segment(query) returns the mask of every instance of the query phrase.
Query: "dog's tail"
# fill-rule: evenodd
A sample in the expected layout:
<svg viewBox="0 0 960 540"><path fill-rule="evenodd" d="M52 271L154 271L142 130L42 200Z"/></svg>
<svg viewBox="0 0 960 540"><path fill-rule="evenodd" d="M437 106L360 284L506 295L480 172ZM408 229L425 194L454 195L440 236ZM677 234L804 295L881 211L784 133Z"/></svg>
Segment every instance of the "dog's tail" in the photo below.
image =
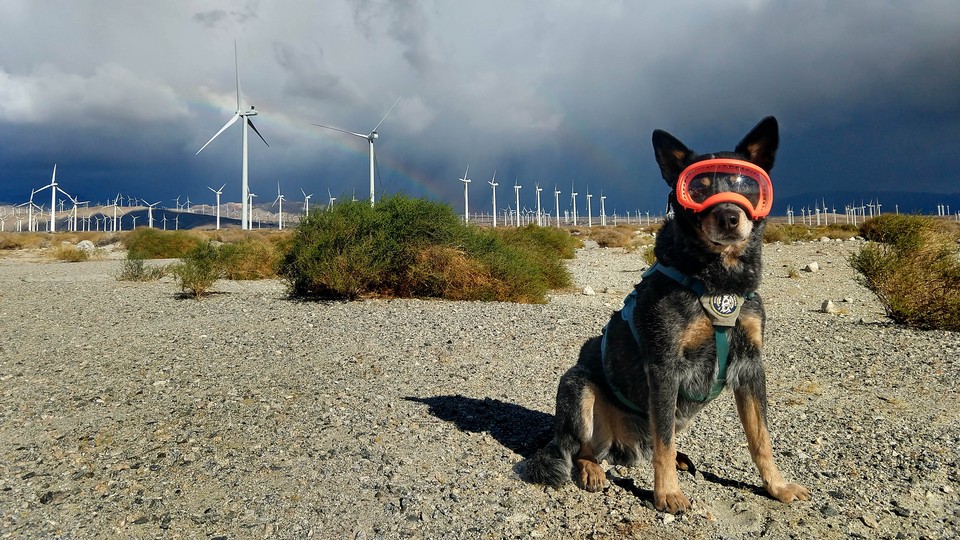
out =
<svg viewBox="0 0 960 540"><path fill-rule="evenodd" d="M571 480L572 463L569 451L565 453L554 439L526 460L523 473L524 479L529 482L558 487Z"/></svg>

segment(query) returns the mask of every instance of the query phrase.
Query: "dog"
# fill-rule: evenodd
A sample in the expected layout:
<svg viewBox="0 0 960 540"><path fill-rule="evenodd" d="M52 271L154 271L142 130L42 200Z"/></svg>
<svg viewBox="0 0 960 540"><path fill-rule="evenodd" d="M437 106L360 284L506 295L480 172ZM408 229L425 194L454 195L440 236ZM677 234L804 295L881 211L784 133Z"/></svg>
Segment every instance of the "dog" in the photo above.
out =
<svg viewBox="0 0 960 540"><path fill-rule="evenodd" d="M669 203L673 216L665 221L653 247L657 260L598 337L591 338L582 346L578 360L559 380L552 440L527 460L524 473L528 481L557 487L572 479L586 491L601 491L606 479L602 461L631 467L642 457L650 459L654 470L653 503L658 510L675 514L690 510L691 504L680 488L677 470L695 471L692 461L676 449L675 437L705 405L727 387L732 390L751 454L767 493L784 503L811 498L806 487L783 480L774 461L767 425L765 374L761 359L765 317L762 301L756 291L760 283L762 236L773 195L769 175L779 143L777 119L768 116L755 126L731 152L698 155L664 130L653 131L652 142L662 177L670 188Z"/></svg>

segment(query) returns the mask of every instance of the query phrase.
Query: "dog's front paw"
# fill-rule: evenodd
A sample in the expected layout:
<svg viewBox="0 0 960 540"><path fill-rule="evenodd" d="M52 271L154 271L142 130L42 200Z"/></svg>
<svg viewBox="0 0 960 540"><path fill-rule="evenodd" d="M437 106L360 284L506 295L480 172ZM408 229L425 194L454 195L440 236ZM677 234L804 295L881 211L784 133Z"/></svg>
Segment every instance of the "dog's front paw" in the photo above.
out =
<svg viewBox="0 0 960 540"><path fill-rule="evenodd" d="M783 483L776 485L771 485L767 486L767 491L771 496L784 503L789 503L798 500L809 500L811 495L808 489L798 484L792 483Z"/></svg>
<svg viewBox="0 0 960 540"><path fill-rule="evenodd" d="M675 491L671 491L663 493L654 493L654 505L657 510L674 514L686 512L691 509L691 504L688 498L678 489Z"/></svg>
<svg viewBox="0 0 960 540"><path fill-rule="evenodd" d="M602 490L606 482L605 472L602 466L592 461L584 459L579 459L576 463L578 470L577 483L581 488L591 492L596 492Z"/></svg>

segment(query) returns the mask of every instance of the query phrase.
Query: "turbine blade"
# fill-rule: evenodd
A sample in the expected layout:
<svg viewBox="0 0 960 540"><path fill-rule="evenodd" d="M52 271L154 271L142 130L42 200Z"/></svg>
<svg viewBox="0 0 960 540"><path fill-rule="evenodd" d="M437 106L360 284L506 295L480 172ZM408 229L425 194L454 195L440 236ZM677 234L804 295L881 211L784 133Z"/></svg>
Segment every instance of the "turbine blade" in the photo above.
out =
<svg viewBox="0 0 960 540"><path fill-rule="evenodd" d="M371 132L375 132L380 126L395 106L398 102L399 102L400 98L399 96L396 101L391 106L384 115L380 121L374 128Z"/></svg>
<svg viewBox="0 0 960 540"><path fill-rule="evenodd" d="M368 139L368 135L358 133L349 131L336 127L327 125L319 124L314 123L313 125L340 132L360 137L364 139Z"/></svg>
<svg viewBox="0 0 960 540"><path fill-rule="evenodd" d="M222 191L224 188L226 184L225 182L218 191L222 192Z"/></svg>
<svg viewBox="0 0 960 540"><path fill-rule="evenodd" d="M239 67L237 47L237 43L235 38L234 42L235 48L235 69L236 77L237 99L237 111L239 112L241 109L241 93L239 73Z"/></svg>
<svg viewBox="0 0 960 540"><path fill-rule="evenodd" d="M55 164L53 169L51 185L56 183L56 172L57 164Z"/></svg>
<svg viewBox="0 0 960 540"><path fill-rule="evenodd" d="M269 145L257 129L250 118L248 117L247 116L246 121L249 125L257 134L265 144L269 147Z"/></svg>
<svg viewBox="0 0 960 540"><path fill-rule="evenodd" d="M224 131L228 128L240 118L239 114L235 114L218 132L199 149L195 155L197 155L218 136Z"/></svg>

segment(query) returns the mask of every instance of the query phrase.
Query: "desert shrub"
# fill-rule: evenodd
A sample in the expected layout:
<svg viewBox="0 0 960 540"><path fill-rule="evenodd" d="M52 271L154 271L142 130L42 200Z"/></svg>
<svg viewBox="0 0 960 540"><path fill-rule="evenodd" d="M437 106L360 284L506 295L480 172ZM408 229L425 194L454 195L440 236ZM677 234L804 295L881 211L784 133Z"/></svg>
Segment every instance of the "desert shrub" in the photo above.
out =
<svg viewBox="0 0 960 540"><path fill-rule="evenodd" d="M91 254L68 243L62 243L54 249L53 255L55 259L66 262L82 262L90 259Z"/></svg>
<svg viewBox="0 0 960 540"><path fill-rule="evenodd" d="M894 321L919 329L933 329L960 330L960 261L957 250L957 235L935 219L917 216L884 215L865 222L862 229L864 236L873 240L851 257L850 263L860 273L862 282L878 296L887 313Z"/></svg>
<svg viewBox="0 0 960 540"><path fill-rule="evenodd" d="M165 266L148 266L143 259L133 258L127 258L124 262L118 275L117 279L121 281L136 281L140 282L149 281L155 281L160 279L166 275L167 269Z"/></svg>
<svg viewBox="0 0 960 540"><path fill-rule="evenodd" d="M217 245L210 241L196 244L182 259L180 263L171 267L171 271L177 279L182 291L185 292L189 291L198 299L207 294L215 282L223 276L222 263Z"/></svg>
<svg viewBox="0 0 960 540"><path fill-rule="evenodd" d="M494 231L464 225L451 207L442 203L397 195L383 198L374 208L364 201L347 201L323 212L314 212L302 219L295 232L281 266L281 274L288 282L291 295L299 297L354 299L361 296L434 297L469 300L495 300L542 302L551 284L565 282L558 274L567 272L558 258L566 251L566 233L536 227Z"/></svg>
<svg viewBox="0 0 960 540"><path fill-rule="evenodd" d="M194 248L203 243L203 239L196 234L185 231L166 231L145 227L141 227L122 236L124 245L127 249L129 258L144 259L183 258Z"/></svg>
<svg viewBox="0 0 960 540"><path fill-rule="evenodd" d="M2 232L0 235L0 249L6 250L35 249L46 248L50 246L50 239L51 235L45 233L29 232ZM27 223L24 222L24 228Z"/></svg>
<svg viewBox="0 0 960 540"><path fill-rule="evenodd" d="M251 236L236 242L222 245L219 249L219 256L225 278L233 280L245 280L266 279L276 277L282 257L277 245L257 236Z"/></svg>

